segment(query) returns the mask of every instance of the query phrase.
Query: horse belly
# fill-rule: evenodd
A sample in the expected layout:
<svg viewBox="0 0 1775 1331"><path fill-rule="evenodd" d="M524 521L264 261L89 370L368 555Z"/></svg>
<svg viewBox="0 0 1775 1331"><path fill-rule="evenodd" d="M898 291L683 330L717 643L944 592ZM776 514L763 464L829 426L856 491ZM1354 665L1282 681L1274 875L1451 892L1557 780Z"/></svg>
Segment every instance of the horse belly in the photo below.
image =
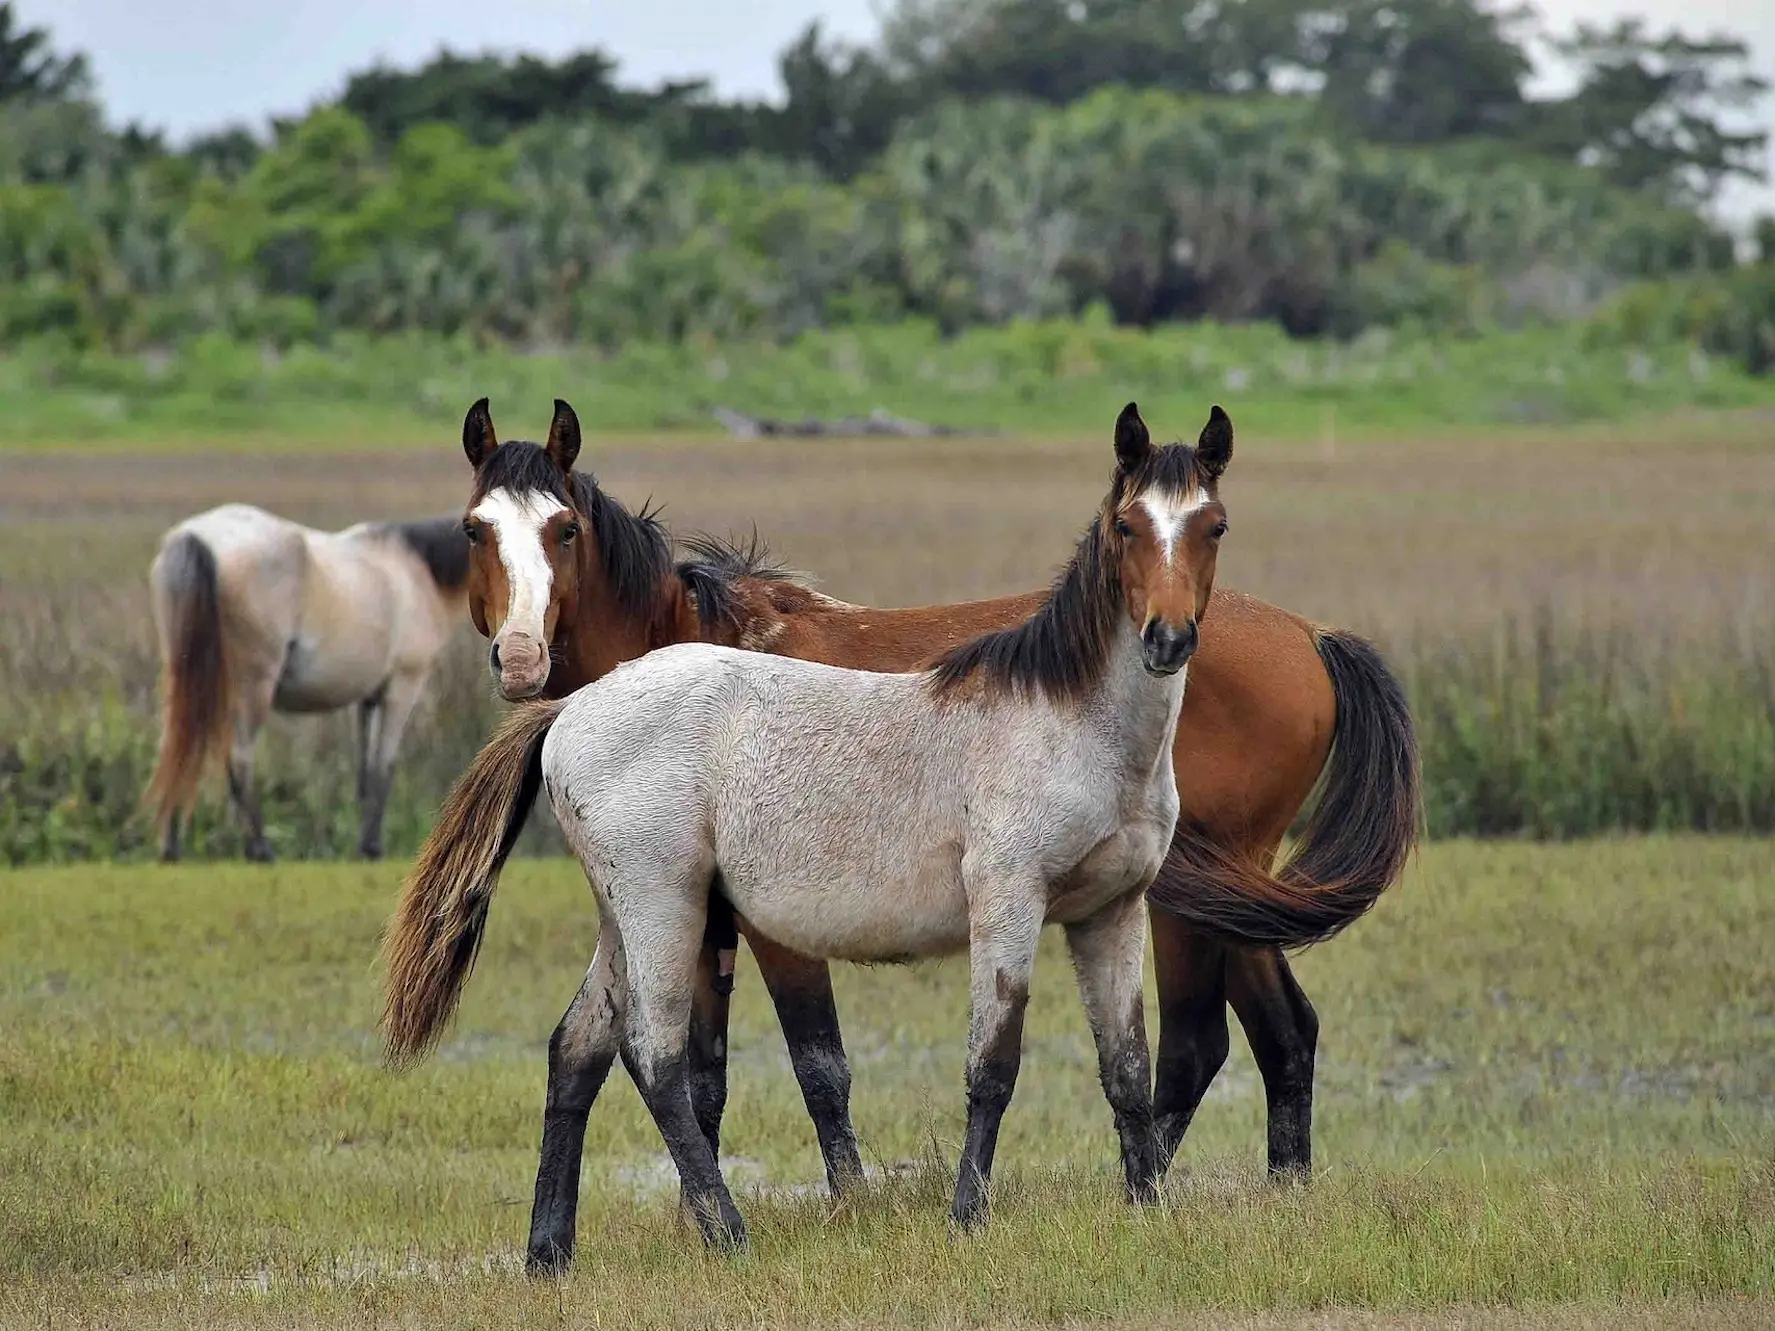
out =
<svg viewBox="0 0 1775 1331"><path fill-rule="evenodd" d="M330 711L373 696L384 686L388 676L387 654L380 643L323 642L299 633L289 644L274 695L274 707L283 712L311 712Z"/></svg>
<svg viewBox="0 0 1775 1331"><path fill-rule="evenodd" d="M374 696L385 686L392 669L393 646L401 615L388 578L374 565L342 556L333 545L312 548L309 569L303 584L300 621L288 645L273 704L281 710L297 712L333 710Z"/></svg>
<svg viewBox="0 0 1775 1331"><path fill-rule="evenodd" d="M890 864L869 856L821 864L816 858L781 864L719 860L724 889L737 910L764 936L809 956L858 962L894 962L961 951L969 944L969 918L957 844L945 842Z"/></svg>

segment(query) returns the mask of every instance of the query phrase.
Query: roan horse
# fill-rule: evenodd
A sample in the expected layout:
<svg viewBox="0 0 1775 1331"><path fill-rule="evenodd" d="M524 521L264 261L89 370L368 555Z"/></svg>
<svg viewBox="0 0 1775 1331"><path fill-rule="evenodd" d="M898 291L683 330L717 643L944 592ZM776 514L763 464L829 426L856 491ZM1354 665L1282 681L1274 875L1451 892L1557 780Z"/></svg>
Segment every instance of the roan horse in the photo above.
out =
<svg viewBox="0 0 1775 1331"><path fill-rule="evenodd" d="M1174 1152L1228 1050L1226 1005L1239 1014L1267 1089L1270 1169L1286 1177L1309 1173L1316 1017L1280 949L1325 938L1360 916L1397 876L1416 837L1418 798L1415 735L1398 685L1369 644L1237 593L1215 589L1203 618L1173 755L1182 811L1166 861L1148 895L1160 1007L1155 1096L1162 1162ZM497 441L484 398L465 417L463 445L476 475L465 524L472 537L468 607L481 633L516 649L490 659L507 697L565 696L625 661L672 642L704 640L863 669L915 671L974 635L1028 620L1043 593L909 610L851 606L805 588L760 553L704 538L688 543L694 556L674 566L666 533L647 513L633 514L575 466L581 434L573 409L558 400L546 445ZM862 1172L849 1114L850 1079L827 966L753 934L748 941L779 1018L834 1192ZM691 1019L692 1094L706 1137L717 1147L724 1105L733 930L715 901ZM575 1172L589 1101L559 1053L560 1030L552 1044L548 1112ZM1323 791L1291 861L1278 875L1264 872L1321 774ZM572 1240L572 1212L538 1191L536 1232Z"/></svg>
<svg viewBox="0 0 1775 1331"><path fill-rule="evenodd" d="M401 738L441 650L462 613L470 549L459 518L361 524L336 533L317 531L251 506L231 503L189 518L165 533L149 573L162 665L163 728L157 764L147 792L160 824L162 858L179 858L181 817L190 809L211 756L225 751L230 792L244 825L246 858L271 859L253 777L254 741L271 711L320 712L357 704L359 721L360 854L373 859L381 855L383 816Z"/></svg>
<svg viewBox="0 0 1775 1331"><path fill-rule="evenodd" d="M590 1101L621 1048L710 1244L743 1241L744 1228L691 1102L687 1048L697 962L714 890L759 933L808 956L880 963L968 950L970 962L967 1125L952 1213L964 1227L981 1220L1000 1124L1017 1079L1027 994L1043 924L1064 924L1118 1137L1129 1199L1155 1199L1159 1174L1142 997L1146 889L1165 857L1179 809L1171 752L1185 677L1226 523L1216 489L1231 452L1231 424L1217 407L1199 446L1154 447L1132 403L1117 420L1113 485L1052 591L1026 622L961 645L923 674L874 674L709 644L681 644L648 654L562 701L526 705L483 752L452 794L404 892L388 942L386 1042L397 1062L429 1047L455 1003L483 930L500 866L540 783L597 896L601 922L595 959L554 1046ZM576 1184L579 1134L554 1118L546 1121L538 1198ZM572 1232L532 1236L532 1259L558 1262Z"/></svg>

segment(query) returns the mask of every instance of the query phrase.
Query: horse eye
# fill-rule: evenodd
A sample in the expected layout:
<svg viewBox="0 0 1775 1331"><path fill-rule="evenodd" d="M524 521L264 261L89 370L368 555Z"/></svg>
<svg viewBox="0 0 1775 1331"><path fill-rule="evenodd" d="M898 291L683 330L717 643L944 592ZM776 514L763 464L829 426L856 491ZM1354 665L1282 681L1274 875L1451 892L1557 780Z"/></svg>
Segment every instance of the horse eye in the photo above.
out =
<svg viewBox="0 0 1775 1331"><path fill-rule="evenodd" d="M471 523L464 522L463 529L466 538L470 544L477 544L479 539L479 530Z"/></svg>
<svg viewBox="0 0 1775 1331"><path fill-rule="evenodd" d="M1115 529L1118 534L1125 538L1132 537L1133 531L1130 525L1124 520L1118 518L1114 524Z"/></svg>
<svg viewBox="0 0 1775 1331"><path fill-rule="evenodd" d="M1227 521L1223 519L1217 522L1211 533L1212 539L1219 540L1227 533L1228 527Z"/></svg>
<svg viewBox="0 0 1775 1331"><path fill-rule="evenodd" d="M564 544L569 544L579 535L580 529L578 523L569 523L562 528L561 537Z"/></svg>

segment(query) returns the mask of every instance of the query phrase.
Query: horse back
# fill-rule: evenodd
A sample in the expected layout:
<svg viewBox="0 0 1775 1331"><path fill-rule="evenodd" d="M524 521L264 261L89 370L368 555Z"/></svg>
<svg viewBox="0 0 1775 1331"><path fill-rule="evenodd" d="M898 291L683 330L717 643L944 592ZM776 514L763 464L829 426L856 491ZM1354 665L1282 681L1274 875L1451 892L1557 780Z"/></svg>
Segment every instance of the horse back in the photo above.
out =
<svg viewBox="0 0 1775 1331"><path fill-rule="evenodd" d="M1216 589L1201 627L1201 645L1192 660L1173 751L1182 817L1204 827L1225 843L1272 852L1307 798L1328 757L1335 727L1335 697L1315 644L1313 626L1301 617L1236 591ZM779 607L747 605L754 617L740 632L740 646L863 670L898 672L923 669L948 650L979 635L1022 622L1041 604L1043 593L1029 594L946 605L896 609L855 606L820 597Z"/></svg>

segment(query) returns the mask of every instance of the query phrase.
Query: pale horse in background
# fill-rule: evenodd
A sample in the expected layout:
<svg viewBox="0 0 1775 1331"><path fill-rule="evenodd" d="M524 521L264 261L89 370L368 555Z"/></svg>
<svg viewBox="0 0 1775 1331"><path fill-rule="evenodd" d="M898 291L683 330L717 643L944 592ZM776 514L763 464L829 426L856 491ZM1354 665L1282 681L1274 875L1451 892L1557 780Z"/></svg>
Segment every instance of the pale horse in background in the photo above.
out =
<svg viewBox="0 0 1775 1331"><path fill-rule="evenodd" d="M369 522L335 532L318 531L247 504L227 504L184 520L165 533L150 570L153 613L159 638L163 719L159 757L147 793L159 825L162 859L179 858L181 820L191 809L210 757L225 753L229 790L244 827L244 855L260 862L271 858L253 772L255 739L271 712L317 713L358 706L358 795L362 816L359 852L368 859L381 856L384 812L402 736L450 634L463 624L469 548L459 515L411 522Z"/></svg>

